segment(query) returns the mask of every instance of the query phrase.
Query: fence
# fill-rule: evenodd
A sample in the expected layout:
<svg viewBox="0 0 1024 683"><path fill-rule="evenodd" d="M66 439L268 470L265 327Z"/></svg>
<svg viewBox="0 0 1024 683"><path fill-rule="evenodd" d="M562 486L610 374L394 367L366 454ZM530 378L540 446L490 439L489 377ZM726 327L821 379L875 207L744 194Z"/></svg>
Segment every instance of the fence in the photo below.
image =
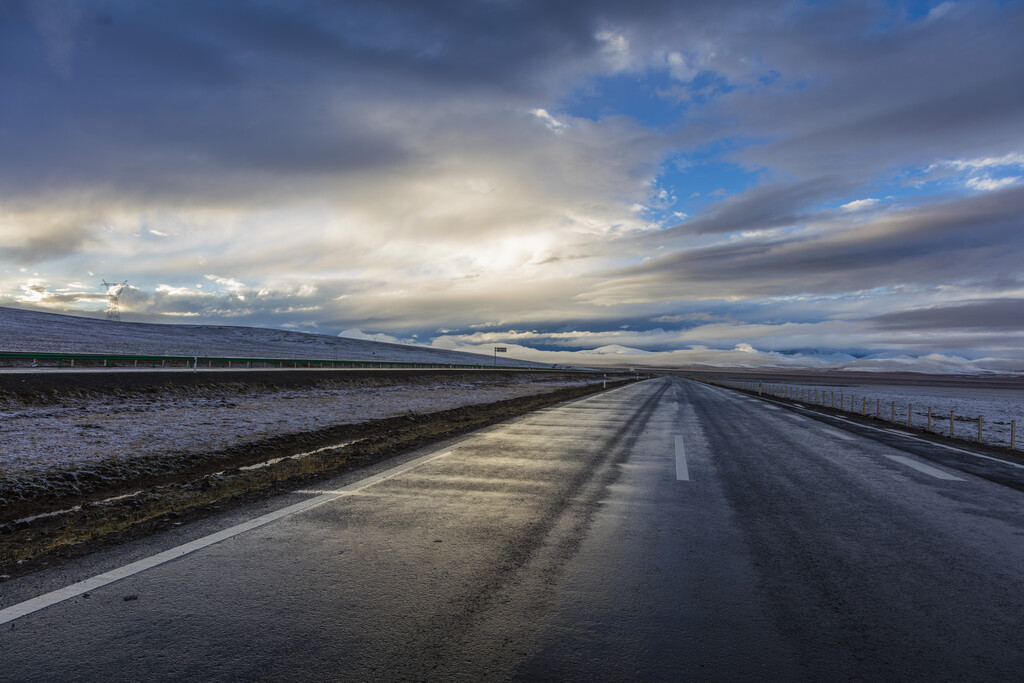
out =
<svg viewBox="0 0 1024 683"><path fill-rule="evenodd" d="M552 372L554 368L483 364L429 363L420 362L323 359L298 359L160 355L72 353L0 352L0 360L32 366L47 365L60 368L89 367L134 367L199 369L204 368L263 368L276 369L293 368L343 369L364 368L391 369L446 369L535 371ZM595 372L582 369L558 369L557 372Z"/></svg>
<svg viewBox="0 0 1024 683"><path fill-rule="evenodd" d="M757 395L765 395L808 405L824 407L912 428L917 428L930 433L989 445L1006 446L1011 450L1016 450L1017 420L1013 419L1008 423L994 423L986 420L984 415L958 415L955 408L950 410L947 417L946 412L935 412L931 406L919 406L916 412L912 402L900 403L890 399L884 400L841 390L785 384L766 384L762 382L733 382L715 381L716 385L740 390ZM1006 441L984 440L984 426L988 425L1009 426L1009 433Z"/></svg>

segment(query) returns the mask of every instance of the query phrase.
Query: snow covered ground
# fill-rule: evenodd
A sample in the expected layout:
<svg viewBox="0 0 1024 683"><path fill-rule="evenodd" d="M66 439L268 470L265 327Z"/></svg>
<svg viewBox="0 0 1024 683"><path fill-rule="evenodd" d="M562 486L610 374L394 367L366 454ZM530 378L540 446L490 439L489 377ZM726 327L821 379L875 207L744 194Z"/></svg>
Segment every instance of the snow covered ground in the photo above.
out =
<svg viewBox="0 0 1024 683"><path fill-rule="evenodd" d="M206 453L276 435L305 432L339 424L354 423L410 413L425 413L551 391L562 387L600 382L599 378L525 374L520 376L415 378L381 385L360 380L302 389L255 387L240 391L222 386L179 388L153 395L65 397L55 404L27 406L12 399L0 400L0 476L24 477L53 468L80 467L103 460L157 456L175 453Z"/></svg>
<svg viewBox="0 0 1024 683"><path fill-rule="evenodd" d="M249 357L332 360L388 361L490 365L493 361L491 356L424 347L380 342L263 328L117 322L4 307L0 307L0 351L19 351L237 357ZM516 360L502 355L498 362L505 366L548 367L542 364Z"/></svg>
<svg viewBox="0 0 1024 683"><path fill-rule="evenodd" d="M845 410L854 412L861 413L866 409L873 416L878 412L883 419L890 420L894 411L897 423L906 425L911 411L913 427L926 428L929 408L932 413L932 431L949 436L950 412L954 413L954 436L965 440L977 440L978 415L982 416L982 438L985 443L997 445L1010 445L1011 420L1017 423L1016 448L1024 450L1024 390L951 387L915 387L896 385L813 385L787 384L792 388L808 392L813 396L816 390L819 404L823 396L827 406L834 399L837 409L842 401Z"/></svg>

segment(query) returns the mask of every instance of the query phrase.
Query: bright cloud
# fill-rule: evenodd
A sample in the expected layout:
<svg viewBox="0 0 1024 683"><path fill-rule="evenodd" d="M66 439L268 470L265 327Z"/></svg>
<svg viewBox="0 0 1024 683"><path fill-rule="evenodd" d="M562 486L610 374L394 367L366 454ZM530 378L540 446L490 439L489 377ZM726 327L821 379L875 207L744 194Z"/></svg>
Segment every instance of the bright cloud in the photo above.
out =
<svg viewBox="0 0 1024 683"><path fill-rule="evenodd" d="M878 204L879 200L876 198L864 198L866 199L855 200L839 206L842 210L850 212L857 211L861 211L872 207Z"/></svg>
<svg viewBox="0 0 1024 683"><path fill-rule="evenodd" d="M992 191L1018 184L1023 178L1019 176L1011 176L999 178L993 178L987 175L970 178L966 181L967 186L973 189L984 191Z"/></svg>

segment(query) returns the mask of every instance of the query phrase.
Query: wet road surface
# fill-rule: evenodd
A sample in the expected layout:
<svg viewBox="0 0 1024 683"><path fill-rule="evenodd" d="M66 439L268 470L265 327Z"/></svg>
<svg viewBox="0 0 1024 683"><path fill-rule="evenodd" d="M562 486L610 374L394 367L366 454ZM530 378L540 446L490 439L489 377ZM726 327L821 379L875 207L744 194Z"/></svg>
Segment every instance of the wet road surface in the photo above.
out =
<svg viewBox="0 0 1024 683"><path fill-rule="evenodd" d="M676 378L660 378L550 408L434 449L371 482L344 479L105 554L77 565L1 584L0 680L94 680L190 679L217 680L1012 680L1024 667L1024 469ZM23 601L284 507L312 505L24 616L10 616Z"/></svg>

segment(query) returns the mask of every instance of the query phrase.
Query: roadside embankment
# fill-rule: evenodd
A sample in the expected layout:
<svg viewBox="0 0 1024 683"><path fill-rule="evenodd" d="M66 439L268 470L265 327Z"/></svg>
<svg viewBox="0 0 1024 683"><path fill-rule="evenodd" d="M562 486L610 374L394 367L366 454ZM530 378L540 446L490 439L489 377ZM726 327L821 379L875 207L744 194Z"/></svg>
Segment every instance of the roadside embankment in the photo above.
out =
<svg viewBox="0 0 1024 683"><path fill-rule="evenodd" d="M353 376L310 379L305 386L269 384L236 377L230 382L212 381L184 386L144 387L66 385L33 392L0 390L0 574L13 574L81 552L98 539L112 542L180 522L182 517L205 514L211 504L259 496L380 461L395 454L550 405L602 390L601 376L509 374L473 374L408 377Z"/></svg>

